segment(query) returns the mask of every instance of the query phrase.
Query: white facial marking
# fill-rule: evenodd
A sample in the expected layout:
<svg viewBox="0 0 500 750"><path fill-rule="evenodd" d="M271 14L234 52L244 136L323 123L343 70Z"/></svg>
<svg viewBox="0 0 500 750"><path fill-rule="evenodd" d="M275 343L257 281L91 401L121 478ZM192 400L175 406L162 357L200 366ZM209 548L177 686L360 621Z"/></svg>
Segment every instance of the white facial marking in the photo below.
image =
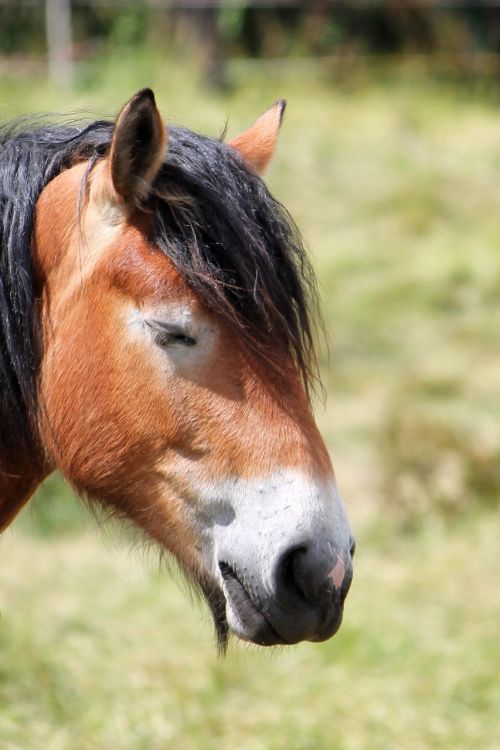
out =
<svg viewBox="0 0 500 750"><path fill-rule="evenodd" d="M219 578L218 563L221 559L231 566L233 562L231 550L249 549L248 558L260 563L261 569L268 567L275 554L270 554L273 550L284 549L303 543L305 539L330 538L337 540L339 546L344 542L348 546L349 528L345 512L334 479L318 479L311 477L296 469L281 469L266 477L249 479L234 478L214 483L189 480L193 493L198 498L196 504L196 523L198 532L206 541L206 563Z"/></svg>
<svg viewBox="0 0 500 750"><path fill-rule="evenodd" d="M226 595L226 616L231 630L244 639L248 628L248 611L244 623L233 602L219 568L220 561L232 568L249 593L254 589L271 597L275 583L277 561L290 551L305 544L316 544L325 552L325 565L332 554L338 558L330 574L335 587L339 589L345 574L345 564L335 549L349 550L350 528L334 479L316 479L294 469L282 469L267 477L251 479L230 479L212 484L208 482L197 483L193 489L197 497L195 512L197 531L203 547L205 565L219 581Z"/></svg>

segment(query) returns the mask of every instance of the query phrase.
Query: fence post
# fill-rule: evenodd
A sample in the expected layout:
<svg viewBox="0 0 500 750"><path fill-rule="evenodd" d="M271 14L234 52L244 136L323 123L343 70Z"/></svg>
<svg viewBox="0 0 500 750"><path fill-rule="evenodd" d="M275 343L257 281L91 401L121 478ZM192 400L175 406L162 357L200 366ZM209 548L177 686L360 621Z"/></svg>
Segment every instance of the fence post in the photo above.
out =
<svg viewBox="0 0 500 750"><path fill-rule="evenodd" d="M71 85L73 74L72 47L71 20L71 0L45 0L46 18L46 32L49 76L51 81L57 85L67 87Z"/></svg>

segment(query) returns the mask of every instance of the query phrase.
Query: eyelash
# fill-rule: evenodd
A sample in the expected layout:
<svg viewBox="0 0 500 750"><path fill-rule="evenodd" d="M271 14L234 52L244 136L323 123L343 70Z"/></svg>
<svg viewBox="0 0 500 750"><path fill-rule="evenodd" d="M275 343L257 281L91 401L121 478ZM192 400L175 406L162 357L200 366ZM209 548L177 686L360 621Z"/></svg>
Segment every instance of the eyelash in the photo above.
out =
<svg viewBox="0 0 500 750"><path fill-rule="evenodd" d="M196 345L196 340L181 331L173 329L169 329L161 324L147 322L147 324L153 331L153 337L155 342L158 346L165 347L176 343L191 347Z"/></svg>

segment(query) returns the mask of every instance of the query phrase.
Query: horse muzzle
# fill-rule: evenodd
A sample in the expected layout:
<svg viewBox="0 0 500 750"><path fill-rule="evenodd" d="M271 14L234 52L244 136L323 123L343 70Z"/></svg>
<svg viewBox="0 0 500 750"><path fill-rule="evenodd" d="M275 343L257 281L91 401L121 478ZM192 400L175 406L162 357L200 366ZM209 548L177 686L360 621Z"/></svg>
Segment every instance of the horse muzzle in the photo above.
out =
<svg viewBox="0 0 500 750"><path fill-rule="evenodd" d="M250 566L245 564L239 565L219 562L226 602L226 616L230 628L239 638L261 645L294 644L304 640L323 641L333 636L341 626L344 602L352 581L352 557L354 550L354 541L347 550L336 551L331 542L324 540L309 540L279 555L266 584Z"/></svg>
<svg viewBox="0 0 500 750"><path fill-rule="evenodd" d="M315 478L294 469L280 469L270 476L249 480L238 479L205 486L203 501L198 508L196 523L205 547L205 566L221 597L217 607L217 617L224 610L223 626L242 639L262 645L291 644L305 640L321 641L329 638L339 629L342 619L344 602L352 580L352 559L354 544L348 520L333 477Z"/></svg>

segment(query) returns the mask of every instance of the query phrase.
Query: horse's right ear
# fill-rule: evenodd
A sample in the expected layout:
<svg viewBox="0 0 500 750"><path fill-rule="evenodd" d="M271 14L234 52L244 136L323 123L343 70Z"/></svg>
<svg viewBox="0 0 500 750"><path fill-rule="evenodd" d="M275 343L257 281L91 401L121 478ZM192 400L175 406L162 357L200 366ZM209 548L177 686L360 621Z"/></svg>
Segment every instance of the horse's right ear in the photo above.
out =
<svg viewBox="0 0 500 750"><path fill-rule="evenodd" d="M133 96L123 108L117 119L112 140L109 161L110 175L115 196L120 201L130 206L135 204L145 197L161 166L166 152L168 138L166 129L156 106L154 94L151 89L145 88Z"/></svg>

